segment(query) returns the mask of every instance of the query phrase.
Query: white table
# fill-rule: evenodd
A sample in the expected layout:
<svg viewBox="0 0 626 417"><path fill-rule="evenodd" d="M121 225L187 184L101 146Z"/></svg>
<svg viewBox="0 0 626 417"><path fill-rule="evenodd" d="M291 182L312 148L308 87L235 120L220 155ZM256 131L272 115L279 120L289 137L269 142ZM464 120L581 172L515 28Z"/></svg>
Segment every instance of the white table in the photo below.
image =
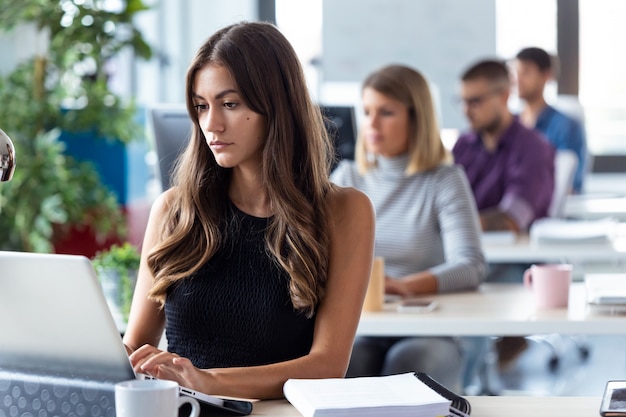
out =
<svg viewBox="0 0 626 417"><path fill-rule="evenodd" d="M595 219L609 217L617 218L621 221L626 221L626 197L621 196L617 197L590 197L583 195L569 196L565 203L564 214L567 218L586 219Z"/></svg>
<svg viewBox="0 0 626 417"><path fill-rule="evenodd" d="M598 417L601 398L591 397L498 397L488 396L474 397L467 397L472 407L471 417L564 417ZM277 400L273 401L261 401L254 404L252 416L298 417L302 415L285 400Z"/></svg>
<svg viewBox="0 0 626 417"><path fill-rule="evenodd" d="M528 235L520 235L512 242L491 242L487 241L483 243L483 250L488 263L514 263L577 262L626 262L626 224L620 224L617 237L612 242L592 243L555 243L547 244L530 242Z"/></svg>
<svg viewBox="0 0 626 417"><path fill-rule="evenodd" d="M430 313L400 313L395 310L396 305L392 303L386 304L382 312L363 312L356 333L363 336L509 336L531 334L625 334L626 316L595 313L589 310L585 297L584 283L573 283L570 292L569 307L565 308L541 311L536 311L533 304L532 294L520 284L507 284L485 283L476 291L435 295L421 298L435 299L439 305L437 309Z"/></svg>

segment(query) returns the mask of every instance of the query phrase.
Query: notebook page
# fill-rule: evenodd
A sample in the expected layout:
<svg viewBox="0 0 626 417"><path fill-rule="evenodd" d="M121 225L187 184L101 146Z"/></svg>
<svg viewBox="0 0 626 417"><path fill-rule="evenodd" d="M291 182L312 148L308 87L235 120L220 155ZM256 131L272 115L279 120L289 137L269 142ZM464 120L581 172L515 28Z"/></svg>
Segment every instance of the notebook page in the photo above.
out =
<svg viewBox="0 0 626 417"><path fill-rule="evenodd" d="M397 375L381 377L369 377L338 379L293 379L286 382L284 388L285 397L300 411L305 415L312 415L311 411L329 409L361 409L371 407L398 407L407 406L432 408L428 405L435 405L435 409L448 411L450 402L417 379L413 373L406 373Z"/></svg>

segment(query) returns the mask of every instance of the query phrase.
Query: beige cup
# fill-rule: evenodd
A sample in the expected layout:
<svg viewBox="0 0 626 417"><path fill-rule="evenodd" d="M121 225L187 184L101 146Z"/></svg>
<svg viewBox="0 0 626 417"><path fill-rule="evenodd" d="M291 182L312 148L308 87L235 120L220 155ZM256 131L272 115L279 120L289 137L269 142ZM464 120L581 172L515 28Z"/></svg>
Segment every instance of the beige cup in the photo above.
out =
<svg viewBox="0 0 626 417"><path fill-rule="evenodd" d="M534 295L535 305L537 309L541 309L560 308L568 306L569 290L572 277L572 264L548 264L544 265L533 265L524 272L524 285L532 291Z"/></svg>
<svg viewBox="0 0 626 417"><path fill-rule="evenodd" d="M384 302L385 285L384 262L384 258L380 257L375 257L373 261L373 265L367 290L363 306L363 311L378 311L382 310Z"/></svg>

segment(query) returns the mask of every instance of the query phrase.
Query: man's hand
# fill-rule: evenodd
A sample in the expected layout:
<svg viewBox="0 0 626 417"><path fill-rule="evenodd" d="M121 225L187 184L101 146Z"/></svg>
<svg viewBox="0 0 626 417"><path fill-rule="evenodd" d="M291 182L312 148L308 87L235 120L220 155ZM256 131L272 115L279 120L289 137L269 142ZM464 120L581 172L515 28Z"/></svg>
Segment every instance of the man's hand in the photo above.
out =
<svg viewBox="0 0 626 417"><path fill-rule="evenodd" d="M520 231L517 225L506 213L501 211L497 209L489 209L480 212L480 218L481 226L483 231L505 231L510 230L519 233Z"/></svg>

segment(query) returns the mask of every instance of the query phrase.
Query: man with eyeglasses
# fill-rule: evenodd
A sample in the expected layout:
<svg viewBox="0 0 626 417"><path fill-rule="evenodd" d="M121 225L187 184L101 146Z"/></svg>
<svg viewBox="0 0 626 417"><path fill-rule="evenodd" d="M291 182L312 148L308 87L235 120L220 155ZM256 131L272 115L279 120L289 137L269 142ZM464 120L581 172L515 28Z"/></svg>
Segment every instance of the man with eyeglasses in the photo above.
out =
<svg viewBox="0 0 626 417"><path fill-rule="evenodd" d="M472 131L460 136L453 149L455 162L463 166L472 188L479 212L482 228L487 231L511 230L517 233L526 231L534 220L547 216L554 186L554 149L541 134L524 127L508 107L510 80L507 66L500 61L486 60L472 65L462 76L461 98L464 110Z"/></svg>
<svg viewBox="0 0 626 417"><path fill-rule="evenodd" d="M453 149L453 155L456 163L464 167L476 201L482 228L486 231L512 230L517 233L526 232L533 221L548 215L554 186L554 149L543 135L522 125L517 116L513 115L508 108L510 81L508 69L504 63L496 60L484 60L473 65L462 74L461 99L465 113L472 130L460 136ZM527 348L527 341L522 337L504 337L495 342L500 366L508 366ZM490 264L487 281L512 282L521 282L527 264ZM476 357L470 357L468 361L475 361Z"/></svg>

